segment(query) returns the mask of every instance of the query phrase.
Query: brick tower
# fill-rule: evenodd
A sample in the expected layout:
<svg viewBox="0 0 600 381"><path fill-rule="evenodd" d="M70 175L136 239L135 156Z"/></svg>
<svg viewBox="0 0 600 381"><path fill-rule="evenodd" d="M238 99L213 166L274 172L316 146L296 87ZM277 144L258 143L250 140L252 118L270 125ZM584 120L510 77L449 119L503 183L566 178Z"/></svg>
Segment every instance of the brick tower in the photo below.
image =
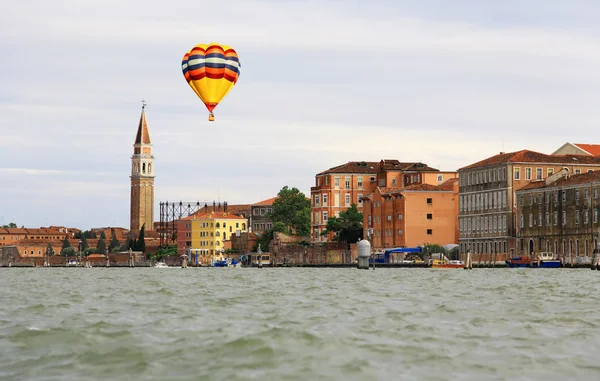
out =
<svg viewBox="0 0 600 381"><path fill-rule="evenodd" d="M138 234L142 226L145 225L145 230L154 230L153 222L154 218L154 157L152 154L152 146L148 129L145 112L145 102L142 100L142 110L134 146L134 153L131 159L131 168L130 227L130 231L134 234Z"/></svg>

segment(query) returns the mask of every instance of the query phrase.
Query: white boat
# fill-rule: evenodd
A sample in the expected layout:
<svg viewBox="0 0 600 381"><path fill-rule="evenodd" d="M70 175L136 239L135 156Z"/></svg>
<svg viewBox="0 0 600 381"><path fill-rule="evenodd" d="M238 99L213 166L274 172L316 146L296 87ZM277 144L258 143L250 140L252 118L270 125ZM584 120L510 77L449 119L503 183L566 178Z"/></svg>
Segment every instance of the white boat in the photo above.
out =
<svg viewBox="0 0 600 381"><path fill-rule="evenodd" d="M167 268L169 267L166 263L162 262L157 262L154 266L154 267L161 268Z"/></svg>

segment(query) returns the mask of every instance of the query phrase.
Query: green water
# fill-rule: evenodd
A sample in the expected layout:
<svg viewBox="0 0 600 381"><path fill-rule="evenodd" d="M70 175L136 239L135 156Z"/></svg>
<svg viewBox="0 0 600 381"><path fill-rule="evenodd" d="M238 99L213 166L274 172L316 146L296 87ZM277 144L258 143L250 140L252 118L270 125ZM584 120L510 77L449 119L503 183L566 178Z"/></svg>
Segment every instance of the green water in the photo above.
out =
<svg viewBox="0 0 600 381"><path fill-rule="evenodd" d="M600 380L600 272L583 269L478 269L470 271L446 269L379 269L372 271L351 269L155 268L117 269L46 268L22 269L0 269L0 380L13 380L164 380L545 380Z"/></svg>

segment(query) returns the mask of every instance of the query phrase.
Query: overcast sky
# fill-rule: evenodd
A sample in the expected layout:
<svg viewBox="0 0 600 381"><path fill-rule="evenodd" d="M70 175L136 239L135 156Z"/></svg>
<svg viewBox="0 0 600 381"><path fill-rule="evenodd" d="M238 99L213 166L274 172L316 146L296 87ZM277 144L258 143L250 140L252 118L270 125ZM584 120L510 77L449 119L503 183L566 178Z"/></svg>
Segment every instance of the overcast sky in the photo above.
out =
<svg viewBox="0 0 600 381"><path fill-rule="evenodd" d="M143 97L148 102L147 115L155 156L156 205L160 201L226 200L230 203L254 203L274 196L285 184L309 194L316 173L348 161L391 159L423 162L442 170L454 170L502 151L529 149L549 153L566 142L599 143L600 108L600 1L507 0L503 1L455 0L326 1L240 0L217 1L23 0L5 4L0 15L0 225L15 221L19 226L65 225L85 229L102 226L129 226L129 188L130 160ZM215 110L216 122L208 123L206 109L183 79L180 66L183 54L196 44L214 41L235 47L243 66L238 84Z"/></svg>

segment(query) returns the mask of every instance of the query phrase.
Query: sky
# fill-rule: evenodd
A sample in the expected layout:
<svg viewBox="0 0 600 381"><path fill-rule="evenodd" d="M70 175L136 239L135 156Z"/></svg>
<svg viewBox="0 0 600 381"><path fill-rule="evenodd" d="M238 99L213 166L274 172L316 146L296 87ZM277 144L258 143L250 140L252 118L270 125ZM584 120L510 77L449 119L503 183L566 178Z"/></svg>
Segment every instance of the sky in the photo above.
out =
<svg viewBox="0 0 600 381"><path fill-rule="evenodd" d="M155 220L159 220L159 201L226 201L231 204L250 204L275 196L283 186L296 187L309 196L317 173L348 161L392 159L421 162L449 172L503 151L532 150L549 154L566 142L600 143L597 133L600 123L600 1L507 0L500 2L475 0L303 1L281 0L180 0L176 2L108 0L22 0L3 7L0 20L0 226L11 222L28 227L60 225L84 229L107 226L129 227L130 161L143 98L147 103L146 110L155 159ZM180 67L183 54L197 44L214 42L232 46L238 53L242 67L238 83L215 110L216 122L207 122L207 110L185 82Z"/></svg>

